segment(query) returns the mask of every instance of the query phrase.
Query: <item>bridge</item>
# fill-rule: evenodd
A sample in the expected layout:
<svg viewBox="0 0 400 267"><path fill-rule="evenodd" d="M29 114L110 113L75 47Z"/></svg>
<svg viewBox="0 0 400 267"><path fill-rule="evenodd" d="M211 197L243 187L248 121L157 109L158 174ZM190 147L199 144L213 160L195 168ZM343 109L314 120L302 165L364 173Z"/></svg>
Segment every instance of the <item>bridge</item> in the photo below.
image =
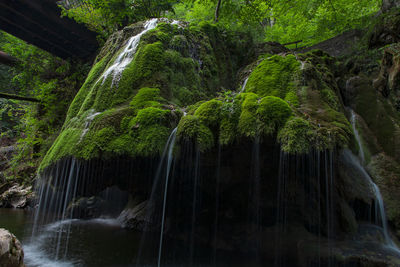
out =
<svg viewBox="0 0 400 267"><path fill-rule="evenodd" d="M59 8L56 0L0 0L0 29L48 52L63 59L76 58L84 60L88 60L94 55L98 48L98 43L96 39L96 33L89 31L85 26L65 17L61 18L61 9Z"/></svg>

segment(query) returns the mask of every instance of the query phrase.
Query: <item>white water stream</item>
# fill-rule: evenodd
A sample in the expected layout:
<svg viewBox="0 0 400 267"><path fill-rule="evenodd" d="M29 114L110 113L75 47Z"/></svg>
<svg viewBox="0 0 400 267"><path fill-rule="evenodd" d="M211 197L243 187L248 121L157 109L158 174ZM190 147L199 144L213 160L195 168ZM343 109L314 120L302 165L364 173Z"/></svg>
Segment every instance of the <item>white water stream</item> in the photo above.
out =
<svg viewBox="0 0 400 267"><path fill-rule="evenodd" d="M148 20L144 25L144 30L138 34L130 38L126 45L124 49L119 55L115 61L113 65L110 66L101 76L97 82L102 79L102 85L111 74L112 76L112 82L111 87L117 85L121 77L122 73L125 69L132 61L136 52L138 46L142 36L149 31L157 27L158 19L154 18L155 19Z"/></svg>
<svg viewBox="0 0 400 267"><path fill-rule="evenodd" d="M163 244L163 239L165 223L166 205L168 192L168 188L170 172L173 156L173 151L175 143L176 137L177 128L175 128L172 132L168 140L165 148L168 152L167 163L165 177L165 182L164 191L163 202L162 217L161 226L160 241L159 245L158 262L158 267L162 266L161 265L162 250Z"/></svg>
<svg viewBox="0 0 400 267"><path fill-rule="evenodd" d="M362 147L361 138L357 130L356 125L356 115L354 111L350 109L351 115L351 122L356 140L359 147L359 155L360 161L352 154L350 150L345 150L345 154L355 167L356 166L366 179L370 185L372 189L376 199L375 206L375 210L377 214L379 214L381 220L384 238L385 240L385 245L389 248L400 254L400 250L393 241L390 236L387 221L384 205L384 202L380 191L377 185L373 181L371 177L367 172L363 166L365 158L364 151ZM375 219L378 221L378 218Z"/></svg>

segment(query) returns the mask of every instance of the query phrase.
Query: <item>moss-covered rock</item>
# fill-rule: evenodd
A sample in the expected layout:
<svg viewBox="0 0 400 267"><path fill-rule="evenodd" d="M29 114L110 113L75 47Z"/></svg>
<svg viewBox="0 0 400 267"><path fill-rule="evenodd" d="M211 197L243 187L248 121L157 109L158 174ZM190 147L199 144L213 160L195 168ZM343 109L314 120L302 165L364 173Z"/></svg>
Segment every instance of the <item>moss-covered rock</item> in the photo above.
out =
<svg viewBox="0 0 400 267"><path fill-rule="evenodd" d="M214 145L214 137L212 132L198 117L191 115L187 115L180 120L178 127L177 133L177 137L182 141L193 141L197 146L199 150L203 152L213 147Z"/></svg>
<svg viewBox="0 0 400 267"><path fill-rule="evenodd" d="M62 131L42 162L40 170L60 159L71 156L86 159L98 157L110 157L117 155L144 156L155 156L160 153L173 128L177 125L182 114L180 109L197 102L215 97L220 88L234 87L236 73L246 61L246 55L242 51L252 51L252 38L232 34L217 26L207 23L185 27L172 24L167 20L160 19L156 28L142 35L134 55L131 60L125 55L125 62L121 65L119 56L125 51L127 40L141 32L144 24L140 22L114 34L105 44L84 84L71 105ZM193 124L200 130L198 137L188 131L188 127L180 131L188 134L188 138L195 138L203 151L214 143L214 137L209 126L214 130L219 127L219 112L223 103L219 100L213 100L198 105L192 110L196 113ZM112 69L116 63L120 64L117 71ZM187 123L183 120L182 125L192 125Z"/></svg>
<svg viewBox="0 0 400 267"><path fill-rule="evenodd" d="M253 71L250 76L246 88L246 92L252 92L262 96L273 96L285 98L288 93L293 91L295 86L296 74L300 69L300 64L294 55L290 54L286 56L275 55L264 59Z"/></svg>

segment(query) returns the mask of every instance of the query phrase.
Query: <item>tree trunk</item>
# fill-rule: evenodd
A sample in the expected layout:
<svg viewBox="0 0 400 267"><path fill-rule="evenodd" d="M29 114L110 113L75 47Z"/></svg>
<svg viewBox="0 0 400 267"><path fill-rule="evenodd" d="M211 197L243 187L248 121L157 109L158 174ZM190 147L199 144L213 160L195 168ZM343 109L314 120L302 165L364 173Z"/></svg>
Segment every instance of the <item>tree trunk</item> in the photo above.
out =
<svg viewBox="0 0 400 267"><path fill-rule="evenodd" d="M387 12L393 8L397 8L400 7L400 0L383 0L382 3L381 10L383 13Z"/></svg>
<svg viewBox="0 0 400 267"><path fill-rule="evenodd" d="M41 102L38 99L34 98L21 96L9 94L4 93L0 93L0 98L9 99L25 101L32 102Z"/></svg>
<svg viewBox="0 0 400 267"><path fill-rule="evenodd" d="M218 22L219 18L220 9L222 0L218 0L218 1L215 12L215 22Z"/></svg>
<svg viewBox="0 0 400 267"><path fill-rule="evenodd" d="M2 64L7 65L12 67L13 66L17 65L18 61L19 60L1 51L0 52L0 64Z"/></svg>

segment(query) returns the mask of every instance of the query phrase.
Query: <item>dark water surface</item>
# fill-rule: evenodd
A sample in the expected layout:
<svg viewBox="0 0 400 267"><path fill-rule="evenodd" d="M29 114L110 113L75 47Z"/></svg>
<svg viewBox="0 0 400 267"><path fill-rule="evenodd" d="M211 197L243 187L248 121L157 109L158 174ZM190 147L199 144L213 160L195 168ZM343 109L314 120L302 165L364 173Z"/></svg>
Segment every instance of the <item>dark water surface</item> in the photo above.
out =
<svg viewBox="0 0 400 267"><path fill-rule="evenodd" d="M111 219L79 220L69 220L50 224L44 227L36 238L31 239L32 217L32 212L14 209L0 209L0 227L5 228L14 233L23 244L25 255L25 260L27 267L58 266L134 266L137 258L138 246L140 244L141 234L135 231L129 231L122 229L116 221ZM57 260L54 255L55 250L54 238L59 235L67 234L59 231L61 224L71 224L71 229L69 237L61 238L59 253ZM66 251L66 244L68 241L68 248Z"/></svg>
<svg viewBox="0 0 400 267"><path fill-rule="evenodd" d="M153 267L157 266L157 261L159 234L146 233L143 241L141 232L121 228L117 221L113 219L75 220L59 221L43 226L39 233L33 239L31 231L33 224L32 212L15 209L0 209L0 228L5 228L12 232L22 242L25 254L25 263L27 267L58 267L81 266L89 267L110 266L124 266ZM245 260L240 257L235 258L223 256L222 263L212 262L213 256L207 250L200 252L201 262L191 263L187 259L188 255L179 253L179 251L186 251L184 247L173 241L165 240L165 250L170 258L160 265L165 267L202 266L206 267L223 266L260 266L256 264L252 264L250 259ZM56 251L57 240L61 240L57 258ZM66 233L66 225L71 225L69 237ZM138 258L139 250L141 256L138 264Z"/></svg>

